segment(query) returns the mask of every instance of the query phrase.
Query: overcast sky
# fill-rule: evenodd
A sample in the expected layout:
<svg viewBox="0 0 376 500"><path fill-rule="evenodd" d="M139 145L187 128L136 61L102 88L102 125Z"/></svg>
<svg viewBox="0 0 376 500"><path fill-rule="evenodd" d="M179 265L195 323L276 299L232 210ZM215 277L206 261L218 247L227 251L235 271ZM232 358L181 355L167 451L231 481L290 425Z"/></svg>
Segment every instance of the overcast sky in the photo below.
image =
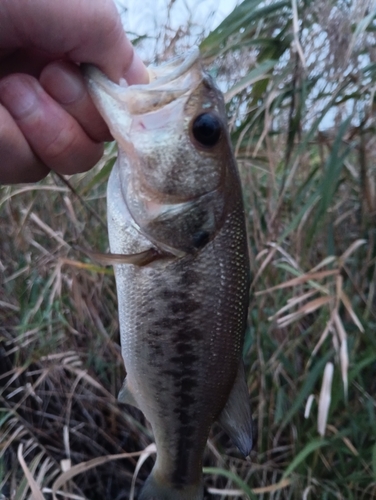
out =
<svg viewBox="0 0 376 500"><path fill-rule="evenodd" d="M193 21L203 26L209 22L212 28L216 27L233 9L236 4L236 0L175 0L173 3L171 19L173 27L176 29L193 13ZM167 16L167 7L171 2L167 0L143 0L142 3L138 0L129 0L123 3L128 7L128 21L130 25L137 27L142 30L149 29L157 24L163 25Z"/></svg>
<svg viewBox="0 0 376 500"><path fill-rule="evenodd" d="M196 26L195 33L200 34L204 28L206 33L214 29L234 8L241 0L175 0L171 1L167 0L115 0L118 4L122 4L126 9L126 13L122 16L126 31L136 32L139 35L147 34L152 37L156 35L161 28L169 24L174 32L181 26L186 25L188 19ZM151 47L155 48L155 42L143 43L149 57L150 55ZM172 6L169 21L168 18L168 6L172 3Z"/></svg>

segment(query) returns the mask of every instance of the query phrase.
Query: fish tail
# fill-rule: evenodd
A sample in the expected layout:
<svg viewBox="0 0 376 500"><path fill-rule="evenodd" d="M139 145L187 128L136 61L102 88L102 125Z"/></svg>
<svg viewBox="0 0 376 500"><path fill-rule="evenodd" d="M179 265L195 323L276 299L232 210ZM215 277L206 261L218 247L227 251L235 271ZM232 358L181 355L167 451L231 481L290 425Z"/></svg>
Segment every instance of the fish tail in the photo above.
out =
<svg viewBox="0 0 376 500"><path fill-rule="evenodd" d="M137 500L203 500L203 485L201 481L198 484L182 486L177 486L165 481L158 481L155 477L152 470L152 472L145 483Z"/></svg>

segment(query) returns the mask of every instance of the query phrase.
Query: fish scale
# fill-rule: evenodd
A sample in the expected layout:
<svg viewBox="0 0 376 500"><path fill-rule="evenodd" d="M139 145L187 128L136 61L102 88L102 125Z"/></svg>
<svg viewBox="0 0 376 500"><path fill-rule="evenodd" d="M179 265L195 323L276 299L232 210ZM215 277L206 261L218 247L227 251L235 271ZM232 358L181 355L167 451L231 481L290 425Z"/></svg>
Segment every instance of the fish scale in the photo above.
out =
<svg viewBox="0 0 376 500"><path fill-rule="evenodd" d="M156 463L140 494L140 500L199 500L203 499L202 456L211 426L217 419L244 454L248 454L252 444L251 417L241 355L248 307L249 265L241 187L228 136L223 99L215 84L205 73L197 55L181 59L180 64L175 62L171 65L171 85L176 99L170 99L165 89L166 102L156 109L155 92L158 80L146 86L133 87L131 104L127 104L127 89L118 89L95 69L88 72L88 82L93 98L119 144L119 156L110 177L107 195L110 250L120 256L115 266L122 350L127 375L118 399L140 409L151 424L157 447ZM220 139L213 147L204 149L195 143L191 127L197 115L212 112L208 119L221 126ZM127 264L127 256L152 250L158 254L146 265ZM138 115L135 99L138 90L142 96L142 109ZM168 68L159 73L161 86L168 78ZM148 91L152 88L151 111L147 111ZM116 101L121 111L114 113ZM193 87L187 92L187 81Z"/></svg>

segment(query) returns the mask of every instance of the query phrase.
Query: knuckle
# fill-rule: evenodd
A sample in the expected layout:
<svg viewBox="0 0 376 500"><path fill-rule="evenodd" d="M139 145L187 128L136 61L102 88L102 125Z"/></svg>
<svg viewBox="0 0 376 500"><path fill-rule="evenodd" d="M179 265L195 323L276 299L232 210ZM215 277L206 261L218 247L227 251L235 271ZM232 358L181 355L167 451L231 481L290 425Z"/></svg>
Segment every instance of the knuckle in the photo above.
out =
<svg viewBox="0 0 376 500"><path fill-rule="evenodd" d="M103 144L94 142L81 131L74 127L68 127L59 131L45 148L42 156L46 164L51 168L63 174L72 175L72 174L87 171L99 161L103 153Z"/></svg>
<svg viewBox="0 0 376 500"><path fill-rule="evenodd" d="M57 162L66 160L68 158L80 147L79 142L78 135L73 126L67 126L59 129L45 146L43 156L52 162L57 161Z"/></svg>

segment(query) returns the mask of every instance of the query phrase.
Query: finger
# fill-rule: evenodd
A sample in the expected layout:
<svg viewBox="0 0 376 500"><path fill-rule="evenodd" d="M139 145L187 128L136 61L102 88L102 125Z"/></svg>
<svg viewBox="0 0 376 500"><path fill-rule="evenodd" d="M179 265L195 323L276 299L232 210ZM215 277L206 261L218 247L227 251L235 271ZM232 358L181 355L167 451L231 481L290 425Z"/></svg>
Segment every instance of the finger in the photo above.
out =
<svg viewBox="0 0 376 500"><path fill-rule="evenodd" d="M88 137L76 120L63 109L43 90L38 81L28 75L16 74L7 77L0 81L0 100L10 113L27 140L34 152L46 166L63 174L71 174L85 171L94 166L103 154L103 145L95 142Z"/></svg>
<svg viewBox="0 0 376 500"><path fill-rule="evenodd" d="M132 45L125 33L118 14L115 18L100 19L100 26L95 26L82 45L68 54L73 61L88 62L98 66L107 76L117 83L119 82L120 78L125 78L128 84L144 84L149 83L149 74L146 67ZM102 30L102 34L99 39L95 29Z"/></svg>
<svg viewBox="0 0 376 500"><path fill-rule="evenodd" d="M104 54L102 61L98 60L98 65L102 71L116 82L119 82L119 78L125 78L129 85L136 84L148 84L150 77L145 65L137 53L128 39L123 32L120 36L121 41L119 44L119 51L117 54L118 63L113 59L109 61L108 55ZM115 65L119 63L119 67Z"/></svg>
<svg viewBox="0 0 376 500"><path fill-rule="evenodd" d="M0 184L11 184L25 182L36 182L42 179L49 173L49 169L36 157L25 138L10 114L4 107L0 105Z"/></svg>
<svg viewBox="0 0 376 500"><path fill-rule="evenodd" d="M121 77L127 78L128 83L148 83L149 77L146 68L139 57L135 53L132 45L125 35L120 17L112 0L64 0L64 2L52 2L48 0L35 0L29 3L22 0L12 0L1 4L3 24L0 33L0 46L5 49L24 47L34 47L48 54L53 55L54 59L63 58L79 63L85 62L95 64L113 80L118 82Z"/></svg>
<svg viewBox="0 0 376 500"><path fill-rule="evenodd" d="M89 137L98 142L109 141L113 140L106 124L95 107L86 87L84 79L78 67L72 63L60 61L49 64L45 67L40 76L39 80L42 86L52 98L60 104L70 115L74 117L84 130Z"/></svg>

